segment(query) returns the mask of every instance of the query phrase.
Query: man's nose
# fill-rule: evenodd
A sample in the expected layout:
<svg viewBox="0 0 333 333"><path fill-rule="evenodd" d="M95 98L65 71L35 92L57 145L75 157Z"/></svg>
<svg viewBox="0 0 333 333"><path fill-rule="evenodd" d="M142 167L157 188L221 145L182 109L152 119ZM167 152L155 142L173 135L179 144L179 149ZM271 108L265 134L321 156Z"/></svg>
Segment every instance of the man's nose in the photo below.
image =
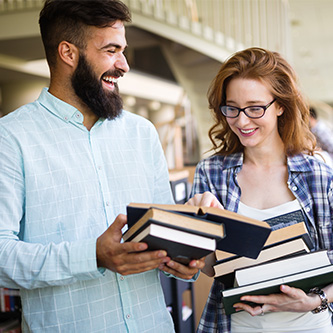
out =
<svg viewBox="0 0 333 333"><path fill-rule="evenodd" d="M122 72L127 73L129 70L130 69L125 55L123 53L119 53L119 56L115 63L115 68L122 71Z"/></svg>

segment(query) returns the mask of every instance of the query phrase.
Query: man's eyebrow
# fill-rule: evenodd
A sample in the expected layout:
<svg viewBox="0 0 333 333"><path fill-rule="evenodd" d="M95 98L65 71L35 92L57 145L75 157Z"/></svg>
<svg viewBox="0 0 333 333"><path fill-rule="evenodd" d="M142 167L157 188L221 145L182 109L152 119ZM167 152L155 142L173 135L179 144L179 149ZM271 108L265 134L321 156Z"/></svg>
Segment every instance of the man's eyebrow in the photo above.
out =
<svg viewBox="0 0 333 333"><path fill-rule="evenodd" d="M109 43L109 44L104 45L106 46L101 47L101 49L106 49L110 48L123 49L125 50L127 47L127 45L125 45L124 49L121 45L113 43Z"/></svg>

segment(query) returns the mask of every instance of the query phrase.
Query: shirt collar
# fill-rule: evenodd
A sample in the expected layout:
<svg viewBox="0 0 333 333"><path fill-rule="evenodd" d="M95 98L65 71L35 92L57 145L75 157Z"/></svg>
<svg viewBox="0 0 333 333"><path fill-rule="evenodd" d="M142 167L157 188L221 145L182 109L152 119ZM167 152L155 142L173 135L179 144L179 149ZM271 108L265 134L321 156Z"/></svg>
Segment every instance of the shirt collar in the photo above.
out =
<svg viewBox="0 0 333 333"><path fill-rule="evenodd" d="M311 172L312 170L311 164L307 155L302 154L298 154L296 155L287 157L287 161L288 167L291 172Z"/></svg>
<svg viewBox="0 0 333 333"><path fill-rule="evenodd" d="M224 160L224 163L223 168L232 168L240 166L242 166L243 162L243 153L241 152L237 153L236 153L229 155L227 155Z"/></svg>
<svg viewBox="0 0 333 333"><path fill-rule="evenodd" d="M59 99L50 93L49 94L48 88L44 88L41 93L38 99L38 102L42 105L49 111L65 121L68 122L73 119L77 122L83 122L83 116L80 111L79 112L76 108L69 104Z"/></svg>

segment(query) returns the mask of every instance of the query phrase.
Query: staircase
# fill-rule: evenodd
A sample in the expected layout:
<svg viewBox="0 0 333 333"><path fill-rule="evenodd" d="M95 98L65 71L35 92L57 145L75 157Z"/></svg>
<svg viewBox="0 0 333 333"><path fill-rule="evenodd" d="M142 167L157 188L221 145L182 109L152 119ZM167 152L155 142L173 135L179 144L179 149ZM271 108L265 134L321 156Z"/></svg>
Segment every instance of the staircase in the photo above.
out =
<svg viewBox="0 0 333 333"><path fill-rule="evenodd" d="M252 46L258 46L274 50L284 54L285 58L290 58L289 24L287 2L283 0L124 0L132 12L133 24L144 30L163 37L160 42L165 57L174 75L187 94L191 102L193 115L197 122L200 156L204 157L210 154L211 143L208 137L208 131L212 124L212 120L206 96L209 85L222 63L233 53L241 49Z"/></svg>
<svg viewBox="0 0 333 333"><path fill-rule="evenodd" d="M288 6L287 0L124 0L131 10L133 17L133 24L178 43L193 49L221 62L232 53L240 49L251 46L259 46L280 52L288 58L290 53Z"/></svg>

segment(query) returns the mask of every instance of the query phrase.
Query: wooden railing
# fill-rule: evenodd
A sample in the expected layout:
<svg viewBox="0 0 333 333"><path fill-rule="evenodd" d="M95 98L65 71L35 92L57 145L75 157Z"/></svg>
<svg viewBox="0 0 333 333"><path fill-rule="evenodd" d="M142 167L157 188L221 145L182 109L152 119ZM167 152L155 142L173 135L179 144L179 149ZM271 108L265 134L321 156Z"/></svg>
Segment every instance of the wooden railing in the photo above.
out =
<svg viewBox="0 0 333 333"><path fill-rule="evenodd" d="M156 20L179 28L201 37L232 52L245 47L254 46L259 46L280 52L287 56L289 55L289 35L288 0L123 0L129 7L132 12L151 17ZM12 12L40 8L44 1L42 0L0 0L0 19L2 14Z"/></svg>
<svg viewBox="0 0 333 333"><path fill-rule="evenodd" d="M162 20L171 25L175 25L184 30L187 30L219 45L232 52L245 47L258 46L281 52L287 56L289 55L290 45L290 41L288 9L288 0L123 0L133 11Z"/></svg>

